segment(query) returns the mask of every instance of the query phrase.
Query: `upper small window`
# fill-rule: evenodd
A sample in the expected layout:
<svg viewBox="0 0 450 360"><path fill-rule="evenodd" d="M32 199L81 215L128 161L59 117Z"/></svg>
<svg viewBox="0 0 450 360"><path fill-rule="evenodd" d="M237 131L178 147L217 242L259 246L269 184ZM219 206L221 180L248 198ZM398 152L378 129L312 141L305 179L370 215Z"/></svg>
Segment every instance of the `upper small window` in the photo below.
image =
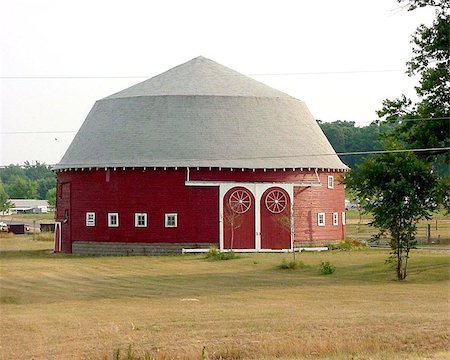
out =
<svg viewBox="0 0 450 360"><path fill-rule="evenodd" d="M339 224L338 217L338 212L334 212L333 215L333 225L335 226Z"/></svg>
<svg viewBox="0 0 450 360"><path fill-rule="evenodd" d="M91 227L95 226L95 212L86 212L86 226Z"/></svg>
<svg viewBox="0 0 450 360"><path fill-rule="evenodd" d="M318 225L319 226L325 226L325 213L321 212L323 213L318 213L317 219Z"/></svg>
<svg viewBox="0 0 450 360"><path fill-rule="evenodd" d="M331 175L327 177L327 186L329 189L333 189L334 187L334 176L331 176Z"/></svg>
<svg viewBox="0 0 450 360"><path fill-rule="evenodd" d="M135 213L135 227L147 227L147 214L145 213Z"/></svg>
<svg viewBox="0 0 450 360"><path fill-rule="evenodd" d="M175 213L168 213L170 214L165 214L165 227L177 227L177 214Z"/></svg>
<svg viewBox="0 0 450 360"><path fill-rule="evenodd" d="M118 213L108 213L108 227L119 227L119 217Z"/></svg>

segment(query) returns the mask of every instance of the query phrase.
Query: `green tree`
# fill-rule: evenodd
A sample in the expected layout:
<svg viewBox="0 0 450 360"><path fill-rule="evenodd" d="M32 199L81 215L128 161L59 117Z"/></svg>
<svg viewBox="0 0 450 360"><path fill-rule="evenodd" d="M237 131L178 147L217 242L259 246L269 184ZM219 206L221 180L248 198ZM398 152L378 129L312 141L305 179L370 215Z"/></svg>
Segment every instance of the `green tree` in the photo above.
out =
<svg viewBox="0 0 450 360"><path fill-rule="evenodd" d="M413 57L407 64L407 74L411 76L418 75L420 79L419 84L415 89L419 100L415 103L404 95L399 98L392 100L387 99L383 101L383 107L378 113L379 117L389 122L396 122L401 124L395 133L396 138L404 143L408 148L441 148L450 146L449 128L450 110L450 54L449 50L450 42L450 17L449 12L450 2L438 0L396 0L400 3L404 3L408 11L412 11L419 7L430 6L434 7L436 15L431 26L420 25L412 36L413 52ZM444 164L448 163L450 151L427 152L421 155L426 161L437 162ZM440 167L448 172L448 166ZM405 118L409 120L402 121Z"/></svg>
<svg viewBox="0 0 450 360"><path fill-rule="evenodd" d="M47 191L46 198L48 201L51 208L55 208L56 204L56 187L55 187L53 188L52 188Z"/></svg>
<svg viewBox="0 0 450 360"><path fill-rule="evenodd" d="M382 146L380 142L380 137L390 133L391 133L396 124L386 123L378 123L374 122L368 126L360 127L355 126L355 122L343 121L339 120L331 123L325 123L318 120L319 125L336 152L340 153L353 152L361 152L366 151L381 150ZM352 168L370 157L370 155L358 155L340 155L341 160L348 166Z"/></svg>
<svg viewBox="0 0 450 360"><path fill-rule="evenodd" d="M16 177L11 185L7 186L6 190L8 194L11 199L37 199L38 195L37 189L38 185L36 181L31 180L19 177Z"/></svg>
<svg viewBox="0 0 450 360"><path fill-rule="evenodd" d="M48 191L56 186L56 180L53 176L53 174L52 173L52 177L48 177L37 179L38 191L38 195L39 199L47 199L47 195Z"/></svg>
<svg viewBox="0 0 450 360"><path fill-rule="evenodd" d="M395 259L398 280L404 280L407 275L408 260L410 255L410 251L416 243L415 238L417 227L417 222L421 219L429 219L436 206L437 193L436 188L436 176L432 169L431 164L423 161L411 152L390 153L379 155L367 160L356 168L347 173L344 184L360 198L365 198L364 208L373 214L373 221L371 225L378 228L378 237L387 233L390 235L391 258ZM391 143L388 148L392 149L399 148Z"/></svg>
<svg viewBox="0 0 450 360"><path fill-rule="evenodd" d="M11 207L11 203L9 200L8 194L6 192L2 181L0 181L0 212L6 211Z"/></svg>
<svg viewBox="0 0 450 360"><path fill-rule="evenodd" d="M5 185L13 184L11 183L14 182L14 181L16 177L19 177L26 178L25 171L21 166L17 165L9 165L5 167L4 168L0 168L0 178Z"/></svg>
<svg viewBox="0 0 450 360"><path fill-rule="evenodd" d="M37 180L47 178L54 178L54 174L51 170L51 166L47 165L44 163L40 163L39 161L35 161L35 163L33 166L29 161L25 161L24 166L24 172L26 177L32 180Z"/></svg>

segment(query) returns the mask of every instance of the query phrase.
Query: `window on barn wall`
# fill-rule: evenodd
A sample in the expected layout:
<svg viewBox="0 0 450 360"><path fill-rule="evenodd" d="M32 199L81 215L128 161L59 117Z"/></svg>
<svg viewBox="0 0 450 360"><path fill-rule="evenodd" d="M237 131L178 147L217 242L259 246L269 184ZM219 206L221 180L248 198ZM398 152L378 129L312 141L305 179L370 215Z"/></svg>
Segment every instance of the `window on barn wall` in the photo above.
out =
<svg viewBox="0 0 450 360"><path fill-rule="evenodd" d="M95 212L86 212L86 226L91 227L95 226Z"/></svg>
<svg viewBox="0 0 450 360"><path fill-rule="evenodd" d="M135 213L135 227L147 227L147 214L145 213Z"/></svg>
<svg viewBox="0 0 450 360"><path fill-rule="evenodd" d="M339 224L338 219L338 214L339 216L338 212L334 212L333 215L333 225L335 226Z"/></svg>
<svg viewBox="0 0 450 360"><path fill-rule="evenodd" d="M321 212L322 213L318 213L317 220L318 226L325 226L325 213Z"/></svg>
<svg viewBox="0 0 450 360"><path fill-rule="evenodd" d="M169 213L165 214L165 227L177 227L177 214L175 213Z"/></svg>
<svg viewBox="0 0 450 360"><path fill-rule="evenodd" d="M344 212L342 212L342 225L346 225L346 213Z"/></svg>
<svg viewBox="0 0 450 360"><path fill-rule="evenodd" d="M108 227L119 227L119 217L118 213L108 213Z"/></svg>
<svg viewBox="0 0 450 360"><path fill-rule="evenodd" d="M334 176L328 176L327 179L327 186L329 189L333 189L334 187Z"/></svg>

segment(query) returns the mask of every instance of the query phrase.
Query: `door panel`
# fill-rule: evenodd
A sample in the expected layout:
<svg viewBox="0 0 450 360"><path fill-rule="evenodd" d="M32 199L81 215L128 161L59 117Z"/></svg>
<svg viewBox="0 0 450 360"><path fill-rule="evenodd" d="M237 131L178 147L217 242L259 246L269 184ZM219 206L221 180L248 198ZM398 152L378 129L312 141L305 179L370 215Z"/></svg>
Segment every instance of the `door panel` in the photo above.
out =
<svg viewBox="0 0 450 360"><path fill-rule="evenodd" d="M223 203L224 249L255 249L255 203L253 195L248 189L241 187L234 187L227 192L224 197Z"/></svg>
<svg viewBox="0 0 450 360"><path fill-rule="evenodd" d="M291 249L291 218L290 207L291 209L290 197L286 191L277 187L273 187L266 190L262 195L260 204L261 226L261 249Z"/></svg>
<svg viewBox="0 0 450 360"><path fill-rule="evenodd" d="M71 188L70 183L62 183L61 186L61 197L58 202L58 211L60 215L61 219L57 219L61 222L61 252L66 253L72 253L71 230Z"/></svg>

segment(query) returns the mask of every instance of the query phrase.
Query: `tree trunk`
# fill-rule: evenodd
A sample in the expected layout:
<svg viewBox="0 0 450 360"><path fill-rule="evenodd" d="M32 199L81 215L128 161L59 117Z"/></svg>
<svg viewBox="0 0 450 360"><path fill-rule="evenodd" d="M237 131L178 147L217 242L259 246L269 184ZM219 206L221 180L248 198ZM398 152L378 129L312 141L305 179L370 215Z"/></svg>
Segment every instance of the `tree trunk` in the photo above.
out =
<svg viewBox="0 0 450 360"><path fill-rule="evenodd" d="M234 237L234 224L231 224L231 234L230 249L231 250L233 249Z"/></svg>
<svg viewBox="0 0 450 360"><path fill-rule="evenodd" d="M397 274L398 280L403 280L403 273L402 268L403 270L402 263L402 254L401 249L399 245L400 244L396 244L398 245L397 252Z"/></svg>

